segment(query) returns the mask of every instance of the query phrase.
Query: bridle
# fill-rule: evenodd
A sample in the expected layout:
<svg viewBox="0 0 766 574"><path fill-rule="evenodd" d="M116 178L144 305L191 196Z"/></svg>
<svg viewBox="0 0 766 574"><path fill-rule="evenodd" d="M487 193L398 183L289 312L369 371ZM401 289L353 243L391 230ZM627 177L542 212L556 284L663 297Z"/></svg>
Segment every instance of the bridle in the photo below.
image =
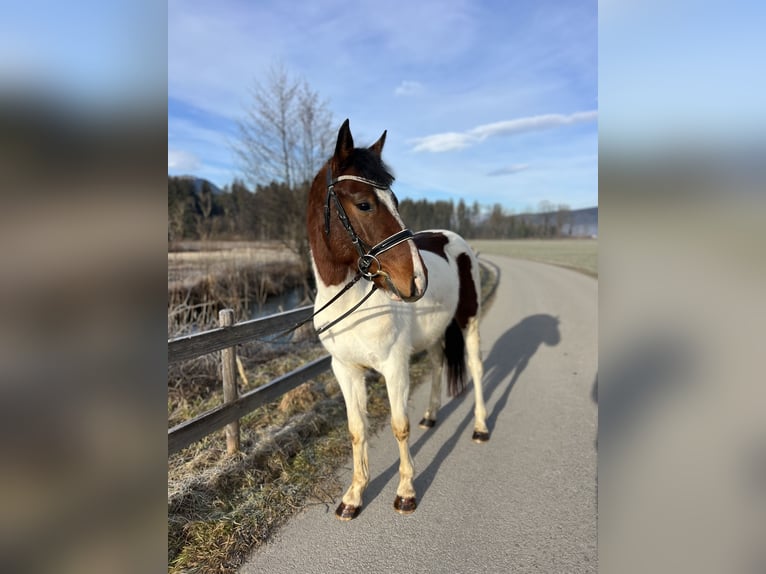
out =
<svg viewBox="0 0 766 574"><path fill-rule="evenodd" d="M334 202L339 220L348 234L359 256L357 263L357 273L341 290L319 309L314 312L310 317L281 334L292 331L311 320L337 300L356 283L363 278L371 282L376 277L382 275L388 277L376 256L412 238L414 234L408 227L392 235L373 246L369 247L355 231L333 187L339 182L348 180L360 182L378 189L391 190L388 186L383 186L377 182L362 177L350 175L342 175L333 179L331 166L327 166L327 192L324 210L324 229L326 235L330 236L331 210L331 198ZM372 283L370 291L358 302L340 316L316 330L316 334L320 335L357 310L377 289L377 285ZM374 272L369 270L374 263L377 268Z"/></svg>
<svg viewBox="0 0 766 574"><path fill-rule="evenodd" d="M339 220L348 234L359 256L357 263L357 274L337 293L319 309L314 311L311 316L275 336L280 337L292 332L313 319L338 299L362 278L371 282L375 278L382 275L388 277L376 256L414 237L414 233L408 228L403 229L371 247L356 233L334 189L337 183L343 181L356 181L379 189L391 191L389 186L384 186L372 180L352 175L342 175L333 179L331 165L327 167L327 191L324 209L324 230L326 235L330 236L331 212L331 200L334 202ZM337 318L316 329L316 334L320 335L356 311L377 290L377 285L372 282L371 289L357 303ZM377 268L374 272L369 270L374 263Z"/></svg>
<svg viewBox="0 0 766 574"><path fill-rule="evenodd" d="M370 281L379 275L385 275L377 256L386 251L413 237L414 233L410 229L406 228L392 235L373 246L369 247L355 231L334 189L336 183L347 180L360 182L378 189L391 190L388 186L384 186L372 180L352 175L342 175L333 179L331 166L327 167L327 192L324 210L324 226L325 234L329 236L330 232L331 209L330 203L333 198L339 219L349 236L359 256L357 263L357 267L361 276ZM377 268L374 272L369 271L374 262Z"/></svg>

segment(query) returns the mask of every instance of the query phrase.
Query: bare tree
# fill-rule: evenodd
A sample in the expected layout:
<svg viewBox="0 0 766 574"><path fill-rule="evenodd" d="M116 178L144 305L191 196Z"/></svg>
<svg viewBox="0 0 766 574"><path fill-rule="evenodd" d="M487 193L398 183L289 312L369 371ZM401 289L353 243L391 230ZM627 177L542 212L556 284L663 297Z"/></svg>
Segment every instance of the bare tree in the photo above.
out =
<svg viewBox="0 0 766 574"><path fill-rule="evenodd" d="M326 100L320 100L318 93L310 89L307 83L303 81L300 86L298 93L298 116L301 131L298 140L299 160L297 172L299 184L310 184L316 172L327 159L332 150L334 130L332 116Z"/></svg>
<svg viewBox="0 0 766 574"><path fill-rule="evenodd" d="M290 249L301 256L306 277L310 276L310 261L305 225L305 213L308 189L315 174L331 154L334 136L332 115L327 102L302 79L290 75L282 64L271 67L263 82L255 81L251 94L252 100L243 118L238 122L239 140L233 147L239 157L243 171L256 191L256 196L261 195L259 219L278 225L279 236Z"/></svg>
<svg viewBox="0 0 766 574"><path fill-rule="evenodd" d="M290 76L283 65L274 65L267 74L264 82L255 82L251 94L252 100L243 119L238 122L239 140L235 145L235 150L241 161L243 170L254 187L260 184L266 185L273 181L284 183L290 188L311 181L315 173L331 153L332 135L332 116L326 100L322 100L317 92L311 89L306 80Z"/></svg>

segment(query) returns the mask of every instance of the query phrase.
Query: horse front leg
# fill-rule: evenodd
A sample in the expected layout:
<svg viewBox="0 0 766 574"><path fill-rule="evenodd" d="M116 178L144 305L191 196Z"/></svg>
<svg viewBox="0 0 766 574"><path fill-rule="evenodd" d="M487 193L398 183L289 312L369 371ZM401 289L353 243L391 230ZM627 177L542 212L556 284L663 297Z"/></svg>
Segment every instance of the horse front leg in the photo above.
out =
<svg viewBox="0 0 766 574"><path fill-rule="evenodd" d="M431 389L428 407L419 423L419 427L426 430L435 427L438 412L441 405L441 387L443 368L444 353L440 340L428 350L428 356L431 363L432 379Z"/></svg>
<svg viewBox="0 0 766 574"><path fill-rule="evenodd" d="M401 365L396 365L392 368L382 371L386 381L387 391L391 408L391 427L399 447L400 463L399 469L400 479L394 504L395 510L402 514L410 514L417 508L416 495L413 482L414 472L414 467L409 447L410 425L407 413L407 405L410 384L408 361ZM406 356L406 352L398 355Z"/></svg>
<svg viewBox="0 0 766 574"><path fill-rule="evenodd" d="M367 437L368 433L367 410L367 396L364 378L364 369L354 366L350 366L333 359L332 367L342 392L346 406L349 432L351 437L353 456L353 474L352 483L344 495L335 513L340 520L348 521L356 517L360 512L362 505L362 495L369 482L368 455Z"/></svg>

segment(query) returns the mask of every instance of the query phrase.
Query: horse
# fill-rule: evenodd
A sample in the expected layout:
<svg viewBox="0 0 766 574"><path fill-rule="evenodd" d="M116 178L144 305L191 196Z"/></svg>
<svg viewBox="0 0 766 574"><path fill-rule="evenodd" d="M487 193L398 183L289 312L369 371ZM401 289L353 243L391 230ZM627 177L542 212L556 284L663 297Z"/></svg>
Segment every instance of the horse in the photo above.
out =
<svg viewBox="0 0 766 574"><path fill-rule="evenodd" d="M406 410L410 390L409 359L413 353L426 351L433 368L430 401L419 427L429 429L435 425L441 402L442 373L446 364L449 396L458 396L466 386L466 357L475 392L473 442L482 443L490 440L481 383L483 374L479 336L480 284L478 258L463 238L449 230L431 230L414 233L405 226L398 211L398 201L391 188L394 178L381 157L387 131L369 147L355 148L347 118L339 130L334 154L318 171L309 190L307 209L307 229L316 288L314 324L321 342L331 356L331 366L344 398L353 453L353 479L334 514L343 521L357 517L362 507L362 495L369 482L366 371L371 368L384 376L391 412L391 425L400 453L399 480L393 507L401 514L410 514L417 508L413 463L409 447L410 425Z"/></svg>

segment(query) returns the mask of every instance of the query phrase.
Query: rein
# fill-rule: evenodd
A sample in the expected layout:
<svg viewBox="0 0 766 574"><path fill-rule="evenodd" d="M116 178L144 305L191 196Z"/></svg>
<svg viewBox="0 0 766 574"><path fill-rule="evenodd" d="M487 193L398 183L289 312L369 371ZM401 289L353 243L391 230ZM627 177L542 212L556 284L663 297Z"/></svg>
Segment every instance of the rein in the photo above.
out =
<svg viewBox="0 0 766 574"><path fill-rule="evenodd" d="M293 332L313 319L317 315L328 307L337 300L347 291L363 277L361 273L357 273L341 290L319 309L307 318L299 322L285 330L276 334L274 338L279 338ZM378 287L373 283L371 290L355 305L339 317L315 330L318 336L351 314L369 298Z"/></svg>

